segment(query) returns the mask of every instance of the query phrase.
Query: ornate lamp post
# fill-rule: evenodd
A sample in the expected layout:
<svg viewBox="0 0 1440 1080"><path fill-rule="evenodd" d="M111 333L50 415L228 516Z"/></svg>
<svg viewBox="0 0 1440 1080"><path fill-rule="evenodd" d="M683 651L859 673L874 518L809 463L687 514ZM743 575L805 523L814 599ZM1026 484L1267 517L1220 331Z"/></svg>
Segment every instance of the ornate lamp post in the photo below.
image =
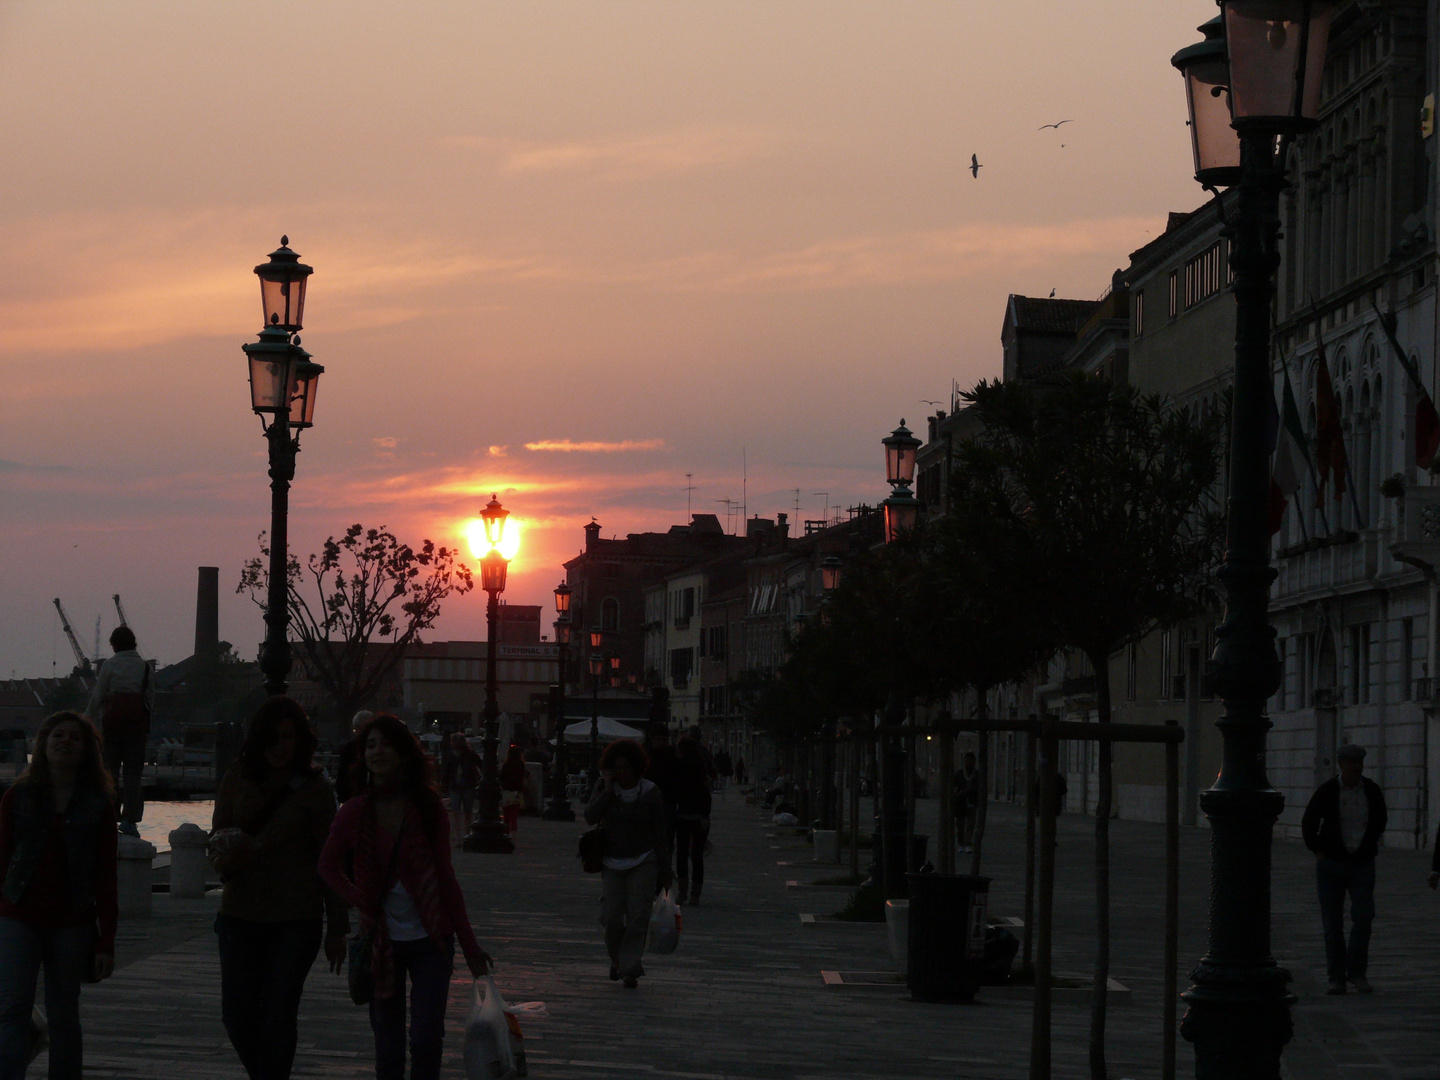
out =
<svg viewBox="0 0 1440 1080"><path fill-rule="evenodd" d="M588 777L588 787L591 792L598 778L599 742L598 721L598 693L605 662L601 650L603 642L603 630L593 627L589 633L590 651L588 661L592 684L592 714L591 718Z"/></svg>
<svg viewBox="0 0 1440 1080"><path fill-rule="evenodd" d="M901 533L914 528L920 507L911 490L916 463L916 451L922 443L908 430L903 419L898 427L881 443L885 447L887 478L893 492L882 504L884 511L885 543L890 543Z"/></svg>
<svg viewBox="0 0 1440 1080"><path fill-rule="evenodd" d="M570 612L571 588L563 581L555 590L556 609L558 617L554 623L555 637L558 649L558 676L559 690L557 711L554 720L556 746L552 764L552 794L542 815L546 820L575 821L575 814L566 795L565 692L567 677L567 656L571 633Z"/></svg>
<svg viewBox="0 0 1440 1080"><path fill-rule="evenodd" d="M1197 1080L1276 1080L1283 1047L1293 1034L1287 972L1276 965L1270 946L1271 834L1284 797L1270 786L1265 767L1266 701L1277 689L1282 674L1268 617L1268 593L1273 578L1267 510L1270 470L1267 419L1274 402L1270 363L1274 277L1278 265L1279 195L1286 186L1285 157L1291 138L1315 127L1332 4L1319 0L1222 0L1223 29L1207 23L1205 40L1172 58L1186 79L1197 180L1209 187L1235 185L1235 216L1228 226L1236 308L1234 406L1231 430L1226 554L1219 575L1225 590L1225 612L1212 662L1212 678L1225 706L1219 725L1224 743L1222 767L1215 783L1200 799L1213 830L1208 951L1192 972L1180 1033L1195 1046Z"/></svg>
<svg viewBox="0 0 1440 1080"><path fill-rule="evenodd" d="M497 665L498 649L498 597L505 587L509 561L499 550L508 513L494 495L482 513L488 550L481 560L481 587L487 594L487 641L486 696L484 708L483 769L479 792L477 816L463 845L465 851L508 854L514 852L514 843L506 831L501 816L501 791L498 776L498 722L499 718Z"/></svg>
<svg viewBox="0 0 1440 1080"><path fill-rule="evenodd" d="M269 538L269 578L265 613L266 633L260 660L267 695L284 695L292 659L288 639L288 491L294 476L300 432L312 425L319 377L323 370L300 345L306 282L313 268L298 261L298 255L288 247L288 237L283 237L279 248L254 270L261 282L264 325L257 342L242 345L248 363L253 411L260 416L268 444L271 485L271 522Z"/></svg>

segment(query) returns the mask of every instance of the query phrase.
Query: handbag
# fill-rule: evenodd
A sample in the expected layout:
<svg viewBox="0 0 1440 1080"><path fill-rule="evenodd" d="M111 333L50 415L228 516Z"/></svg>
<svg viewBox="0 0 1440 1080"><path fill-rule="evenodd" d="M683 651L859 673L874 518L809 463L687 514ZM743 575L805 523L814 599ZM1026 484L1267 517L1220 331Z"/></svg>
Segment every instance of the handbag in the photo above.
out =
<svg viewBox="0 0 1440 1080"><path fill-rule="evenodd" d="M599 873L605 868L603 862L606 844L606 831L604 825L599 825L581 834L578 841L578 855L581 860L584 873Z"/></svg>
<svg viewBox="0 0 1440 1080"><path fill-rule="evenodd" d="M356 1005L366 1005L372 1000L374 993L373 966L373 953L374 935L373 931L361 930L347 939L347 984L352 1003ZM377 900L377 908L381 907L397 860L404 828L403 823L396 837L387 869L382 881L381 893ZM377 917L383 918L383 910Z"/></svg>

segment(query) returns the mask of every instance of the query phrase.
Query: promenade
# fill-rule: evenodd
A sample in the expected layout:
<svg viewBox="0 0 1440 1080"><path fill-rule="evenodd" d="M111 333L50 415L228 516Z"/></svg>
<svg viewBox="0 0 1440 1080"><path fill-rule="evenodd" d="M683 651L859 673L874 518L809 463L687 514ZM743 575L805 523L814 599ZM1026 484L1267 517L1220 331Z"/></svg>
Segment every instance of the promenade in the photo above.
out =
<svg viewBox="0 0 1440 1080"><path fill-rule="evenodd" d="M680 949L670 957L650 957L638 991L608 981L598 919L598 879L582 874L573 849L582 825L522 819L515 856L455 855L477 935L498 961L497 979L508 1000L546 1002L550 1019L526 1026L531 1077L850 1080L950 1077L1011 1080L1027 1076L1030 1002L986 993L972 1006L914 1003L902 986L861 989L825 987L821 970L874 971L890 966L882 924L802 923L801 913L830 914L843 902L845 893L785 888L788 880L809 881L841 871L815 865L804 839L784 835L733 789L717 799L703 905L685 909ZM1323 955L1309 854L1288 841L1275 845L1275 951L1296 978L1295 1038L1285 1053L1286 1077L1433 1080L1440 1075L1440 925L1440 898L1425 887L1429 853L1387 852L1381 856L1371 972L1373 996L1324 997ZM154 918L121 923L117 975L83 994L87 1076L176 1080L243 1078L219 1019L219 978L212 924L217 898L181 902L157 893ZM1132 994L1110 1010L1109 1058L1114 1078L1160 1076L1162 828L1156 825L1114 822L1114 975ZM366 1011L350 1006L342 980L327 973L322 956L312 973L302 1005L297 1077L360 1078L374 1075ZM1093 911L1091 819L1062 817L1057 858L1056 971L1081 975L1089 971ZM993 915L1021 915L1023 895L1023 817L1009 806L992 806L986 859ZM1182 832L1181 966L1182 972L1204 952L1209 833L1193 829ZM1058 997L1054 1017L1054 1077L1085 1078L1088 996ZM470 979L456 975L448 1020L445 1076L462 1077L460 1027L469 1006ZM1180 1042L1178 1076L1193 1077L1193 1051ZM920 803L918 832L933 826L934 803ZM43 1056L29 1075L43 1077Z"/></svg>

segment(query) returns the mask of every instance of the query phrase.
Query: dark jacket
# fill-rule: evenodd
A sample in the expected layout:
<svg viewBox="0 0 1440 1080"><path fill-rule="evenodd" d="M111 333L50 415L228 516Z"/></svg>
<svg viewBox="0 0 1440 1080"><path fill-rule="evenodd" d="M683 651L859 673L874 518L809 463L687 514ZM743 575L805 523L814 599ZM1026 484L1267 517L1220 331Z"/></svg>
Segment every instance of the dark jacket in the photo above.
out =
<svg viewBox="0 0 1440 1080"><path fill-rule="evenodd" d="M1302 834L1307 848L1320 855L1347 863L1362 863L1372 861L1376 855L1380 839L1385 831L1388 815L1382 791L1376 782L1362 776L1361 781L1368 799L1369 811L1367 827L1360 845L1355 852L1347 852L1342 841L1339 809L1340 777L1334 777L1319 785L1312 797L1302 818Z"/></svg>
<svg viewBox="0 0 1440 1080"><path fill-rule="evenodd" d="M710 816L712 806L711 783L698 747L687 747L683 742L675 760L675 798L674 809L677 818L691 820Z"/></svg>
<svg viewBox="0 0 1440 1080"><path fill-rule="evenodd" d="M611 781L598 782L584 813L585 821L592 825L603 825L605 829L605 857L628 858L638 856L648 851L654 851L662 882L669 877L670 841L668 817L659 788L653 784L632 802L627 803L615 794Z"/></svg>

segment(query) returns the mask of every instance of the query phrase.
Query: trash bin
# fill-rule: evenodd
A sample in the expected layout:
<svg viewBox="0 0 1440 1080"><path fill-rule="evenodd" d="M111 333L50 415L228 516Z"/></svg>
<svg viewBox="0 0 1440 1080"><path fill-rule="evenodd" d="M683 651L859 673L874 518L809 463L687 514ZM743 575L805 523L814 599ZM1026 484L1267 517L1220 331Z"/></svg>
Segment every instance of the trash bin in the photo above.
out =
<svg viewBox="0 0 1440 1080"><path fill-rule="evenodd" d="M910 897L907 984L913 999L925 1001L972 1001L981 982L984 959L989 877L968 875L912 874L907 875Z"/></svg>

